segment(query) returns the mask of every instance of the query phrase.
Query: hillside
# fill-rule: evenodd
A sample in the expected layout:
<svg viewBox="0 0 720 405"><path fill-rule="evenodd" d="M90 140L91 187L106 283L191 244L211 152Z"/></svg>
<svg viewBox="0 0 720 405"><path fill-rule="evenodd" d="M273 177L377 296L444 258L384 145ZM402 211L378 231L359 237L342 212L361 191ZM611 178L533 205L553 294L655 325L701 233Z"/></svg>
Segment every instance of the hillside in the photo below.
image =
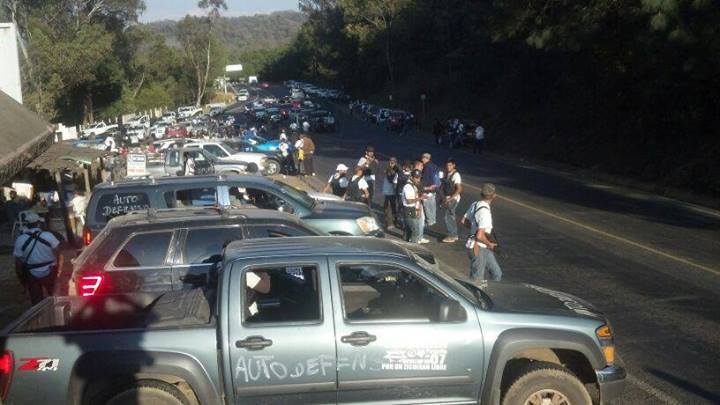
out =
<svg viewBox="0 0 720 405"><path fill-rule="evenodd" d="M306 19L301 13L294 11L279 11L269 14L260 14L251 16L231 17L221 17L218 26L218 30L231 55L253 50L274 48L289 43L295 36ZM177 46L175 29L177 21L165 20L144 24L150 29L166 36L170 46Z"/></svg>

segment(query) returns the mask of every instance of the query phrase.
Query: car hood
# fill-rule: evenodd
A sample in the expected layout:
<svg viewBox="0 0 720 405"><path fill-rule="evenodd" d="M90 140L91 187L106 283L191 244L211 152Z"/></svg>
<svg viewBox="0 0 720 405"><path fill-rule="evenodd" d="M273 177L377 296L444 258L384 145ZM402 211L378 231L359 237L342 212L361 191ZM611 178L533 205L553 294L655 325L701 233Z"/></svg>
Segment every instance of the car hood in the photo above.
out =
<svg viewBox="0 0 720 405"><path fill-rule="evenodd" d="M551 315L590 318L603 320L604 316L590 303L573 295L558 291L530 284L525 284L487 281L479 284L481 290L490 297L492 304L489 311L496 312L525 313L539 315Z"/></svg>
<svg viewBox="0 0 720 405"><path fill-rule="evenodd" d="M373 216L368 206L362 203L339 200L317 200L318 202L315 206L310 216L311 217L322 217L345 218L358 218L364 216Z"/></svg>
<svg viewBox="0 0 720 405"><path fill-rule="evenodd" d="M327 200L336 201L342 201L342 198L333 194L327 193L323 193L315 191L307 191L306 193L312 198L316 200L329 201Z"/></svg>

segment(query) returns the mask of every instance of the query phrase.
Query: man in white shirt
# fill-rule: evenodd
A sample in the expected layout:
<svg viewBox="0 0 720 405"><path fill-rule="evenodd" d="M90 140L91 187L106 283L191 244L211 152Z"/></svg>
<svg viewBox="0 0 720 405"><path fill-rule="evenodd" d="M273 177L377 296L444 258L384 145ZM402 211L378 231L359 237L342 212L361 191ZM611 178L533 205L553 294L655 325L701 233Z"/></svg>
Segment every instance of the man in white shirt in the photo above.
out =
<svg viewBox="0 0 720 405"><path fill-rule="evenodd" d="M471 263L470 270L470 277L474 279L487 280L487 271L493 281L500 281L502 276L502 271L495 257L494 252L498 244L490 240L490 236L492 232L493 226L492 216L490 206L496 195L496 190L494 185L490 183L484 183L481 188L481 200L477 201L471 205L461 221L465 225L470 225L471 230L471 234L466 243Z"/></svg>
<svg viewBox="0 0 720 405"><path fill-rule="evenodd" d="M303 130L305 132L309 132L310 130L310 125L308 121L304 121L302 124Z"/></svg>
<svg viewBox="0 0 720 405"><path fill-rule="evenodd" d="M105 150L109 152L117 152L116 143L114 137L111 135L107 135L104 141Z"/></svg>
<svg viewBox="0 0 720 405"><path fill-rule="evenodd" d="M475 130L473 152L474 153L482 154L484 147L484 142L485 138L484 133L484 129L479 123Z"/></svg>
<svg viewBox="0 0 720 405"><path fill-rule="evenodd" d="M293 145L294 149L294 158L296 167L295 168L297 175L304 174L304 169L303 171L304 166L303 162L304 158L304 153L303 149L304 143L304 139L300 136Z"/></svg>
<svg viewBox="0 0 720 405"><path fill-rule="evenodd" d="M422 173L416 169L411 172L410 179L403 187L401 198L405 215L406 236L406 240L412 243L424 244L430 242L423 237L422 222L424 221L422 201L423 197L421 190Z"/></svg>
<svg viewBox="0 0 720 405"><path fill-rule="evenodd" d="M15 268L18 276L23 284L28 288L32 304L37 304L46 296L52 296L57 272L57 254L60 243L53 234L41 229L42 218L34 212L28 212L25 218L28 223L28 227L16 240L14 246Z"/></svg>
<svg viewBox="0 0 720 405"><path fill-rule="evenodd" d="M463 187L460 174L456 169L456 162L452 159L448 159L445 164L446 174L441 173L442 177L441 189L443 196L442 205L445 209L445 214L444 218L446 227L448 231L448 235L441 241L445 243L452 243L458 241L458 232L456 220L456 210L460 200Z"/></svg>
<svg viewBox="0 0 720 405"><path fill-rule="evenodd" d="M370 199L371 201L374 195L375 185L375 175L378 170L379 163L375 155L374 150L374 146L369 145L366 147L366 151L365 155L358 160L357 166L362 167L364 176L369 188L369 193Z"/></svg>
<svg viewBox="0 0 720 405"><path fill-rule="evenodd" d="M325 187L322 192L326 193L330 191L335 195L340 197L344 196L347 190L349 184L349 180L347 176L347 172L349 168L345 165L341 163L337 165L336 172L332 175L331 175Z"/></svg>
<svg viewBox="0 0 720 405"><path fill-rule="evenodd" d="M363 173L363 167L357 166L345 192L344 199L349 201L362 202L370 205L370 195L368 189L368 184L365 179Z"/></svg>

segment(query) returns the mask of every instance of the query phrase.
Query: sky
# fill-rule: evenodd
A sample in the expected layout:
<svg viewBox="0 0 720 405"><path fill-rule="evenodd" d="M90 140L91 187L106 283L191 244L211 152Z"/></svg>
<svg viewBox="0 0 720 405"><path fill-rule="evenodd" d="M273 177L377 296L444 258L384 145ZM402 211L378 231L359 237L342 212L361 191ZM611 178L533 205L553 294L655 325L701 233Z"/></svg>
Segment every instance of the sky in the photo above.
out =
<svg viewBox="0 0 720 405"><path fill-rule="evenodd" d="M146 22L167 19L179 20L187 14L199 14L200 12L197 7L198 0L145 0L146 9L140 18L140 22ZM226 0L228 9L221 13L226 16L233 16L250 15L262 13L268 13L281 10L298 10L298 0Z"/></svg>

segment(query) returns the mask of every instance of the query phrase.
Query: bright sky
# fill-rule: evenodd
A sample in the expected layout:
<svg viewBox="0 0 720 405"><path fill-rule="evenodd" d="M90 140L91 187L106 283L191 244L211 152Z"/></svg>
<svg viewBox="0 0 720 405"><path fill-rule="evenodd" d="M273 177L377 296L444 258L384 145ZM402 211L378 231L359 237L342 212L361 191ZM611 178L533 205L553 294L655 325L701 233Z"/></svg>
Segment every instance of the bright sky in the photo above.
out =
<svg viewBox="0 0 720 405"><path fill-rule="evenodd" d="M140 20L143 22L171 19L175 20L180 19L187 14L199 14L200 12L197 8L198 0L145 0L146 8L145 12L141 15ZM226 0L228 9L221 14L229 16L251 15L261 13L267 13L282 10L298 10L298 0Z"/></svg>

